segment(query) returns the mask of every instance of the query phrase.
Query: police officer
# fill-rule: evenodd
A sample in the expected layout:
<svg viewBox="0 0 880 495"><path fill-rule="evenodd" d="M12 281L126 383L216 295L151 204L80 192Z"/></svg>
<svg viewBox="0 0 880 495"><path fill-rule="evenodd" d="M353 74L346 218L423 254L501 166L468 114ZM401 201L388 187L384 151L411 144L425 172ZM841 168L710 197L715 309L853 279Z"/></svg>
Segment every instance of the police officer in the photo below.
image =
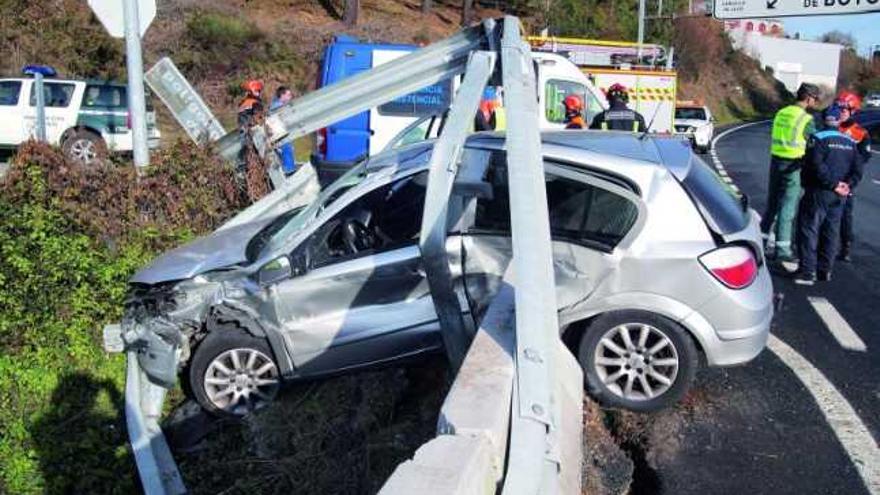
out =
<svg viewBox="0 0 880 495"><path fill-rule="evenodd" d="M614 130L618 130L638 132L646 132L646 126L643 116L627 107L629 99L627 89L619 83L615 83L606 91L606 97L609 102L610 108L598 114L592 122L590 129Z"/></svg>
<svg viewBox="0 0 880 495"><path fill-rule="evenodd" d="M856 141L859 158L861 162L859 166L864 167L871 157L871 144L870 133L855 121L854 115L861 110L861 98L854 92L844 90L837 96L836 104L842 108L841 122L839 130ZM853 229L853 212L855 204L854 187L845 201L840 231L841 235L841 241L838 259L847 262L851 261L850 253L854 238Z"/></svg>
<svg viewBox="0 0 880 495"><path fill-rule="evenodd" d="M825 112L825 129L812 135L809 140L807 154L803 166L801 177L805 190L799 209L798 244L800 263L795 278L795 283L812 284L815 280L830 281L839 238L839 228L845 200L861 178L861 167L855 140L839 131L842 113L841 107L834 105Z"/></svg>
<svg viewBox="0 0 880 495"><path fill-rule="evenodd" d="M797 101L793 104L785 107L775 114L772 129L771 154L768 190L768 202L760 226L766 243L771 227L775 224L776 247L775 258L780 261L793 261L792 240L793 222L801 189L801 178L800 171L808 139L815 129L814 119L807 110L814 108L819 101L820 91L817 86L807 83L802 83L797 92Z"/></svg>

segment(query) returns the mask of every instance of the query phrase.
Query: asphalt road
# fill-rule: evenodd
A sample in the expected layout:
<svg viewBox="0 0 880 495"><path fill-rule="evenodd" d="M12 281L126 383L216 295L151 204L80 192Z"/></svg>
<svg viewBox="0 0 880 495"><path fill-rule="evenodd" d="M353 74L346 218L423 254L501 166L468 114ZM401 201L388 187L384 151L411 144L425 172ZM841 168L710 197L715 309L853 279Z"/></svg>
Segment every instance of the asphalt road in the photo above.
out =
<svg viewBox="0 0 880 495"><path fill-rule="evenodd" d="M875 154L857 191L856 226L857 237L852 264L838 263L832 281L805 288L782 276L774 276L774 289L784 297L782 307L777 313L771 332L777 340L753 362L740 368L705 370L699 375L692 394L678 408L656 415L646 434L647 456L652 484L644 492L686 494L791 493L851 494L880 493L880 456L876 455L880 429L880 304L880 172L880 154ZM716 141L715 159L739 188L750 196L752 206L761 214L765 205L769 158L769 122L736 129ZM867 115L871 122L880 123L880 113Z"/></svg>

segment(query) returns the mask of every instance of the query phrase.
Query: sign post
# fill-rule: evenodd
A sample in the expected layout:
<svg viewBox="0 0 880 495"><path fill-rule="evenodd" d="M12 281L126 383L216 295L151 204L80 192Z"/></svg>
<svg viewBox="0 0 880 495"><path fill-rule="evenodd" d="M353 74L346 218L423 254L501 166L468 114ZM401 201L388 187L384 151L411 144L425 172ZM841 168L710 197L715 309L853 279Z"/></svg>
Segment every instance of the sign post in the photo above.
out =
<svg viewBox="0 0 880 495"><path fill-rule="evenodd" d="M165 104L193 141L197 143L214 141L220 139L226 132L199 95L177 68L170 58L165 57L160 60L150 69L146 72L145 80L152 90Z"/></svg>
<svg viewBox="0 0 880 495"><path fill-rule="evenodd" d="M112 37L125 38L126 46L126 63L128 78L128 101L133 137L134 164L140 171L149 164L147 141L145 93L143 78L143 66L141 44L141 37L155 16L156 10L155 0L124 0L120 2L112 0L89 0L89 5Z"/></svg>
<svg viewBox="0 0 880 495"><path fill-rule="evenodd" d="M721 20L730 19L773 18L796 16L803 16L868 13L873 12L880 12L880 0L714 0L713 13L714 17Z"/></svg>
<svg viewBox="0 0 880 495"><path fill-rule="evenodd" d="M47 66L29 65L22 69L23 74L34 76L34 87L36 110L35 133L36 140L43 143L47 142L45 109L44 76L51 77L56 75L55 69Z"/></svg>

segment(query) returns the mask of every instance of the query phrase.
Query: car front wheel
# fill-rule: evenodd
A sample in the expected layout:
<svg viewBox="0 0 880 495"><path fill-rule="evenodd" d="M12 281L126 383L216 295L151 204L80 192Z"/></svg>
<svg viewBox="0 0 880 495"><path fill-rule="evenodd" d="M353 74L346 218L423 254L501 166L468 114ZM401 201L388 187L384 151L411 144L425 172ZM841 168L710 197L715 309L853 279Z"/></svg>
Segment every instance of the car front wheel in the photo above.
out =
<svg viewBox="0 0 880 495"><path fill-rule="evenodd" d="M583 369L588 393L605 406L627 409L638 412L649 412L659 410L680 400L688 389L693 379L698 363L698 355L694 343L684 329L675 323L655 314L638 311L619 311L598 316L587 329L580 342L578 358Z"/></svg>
<svg viewBox="0 0 880 495"><path fill-rule="evenodd" d="M62 146L64 154L69 158L85 165L92 165L107 157L107 146L101 136L89 131L82 130L76 132L65 140Z"/></svg>
<svg viewBox="0 0 880 495"><path fill-rule="evenodd" d="M274 400L280 387L281 379L278 366L266 340L252 336L244 331L237 330L217 330L210 333L196 349L189 370L189 386L195 399L207 412L221 416L241 417L266 406Z"/></svg>

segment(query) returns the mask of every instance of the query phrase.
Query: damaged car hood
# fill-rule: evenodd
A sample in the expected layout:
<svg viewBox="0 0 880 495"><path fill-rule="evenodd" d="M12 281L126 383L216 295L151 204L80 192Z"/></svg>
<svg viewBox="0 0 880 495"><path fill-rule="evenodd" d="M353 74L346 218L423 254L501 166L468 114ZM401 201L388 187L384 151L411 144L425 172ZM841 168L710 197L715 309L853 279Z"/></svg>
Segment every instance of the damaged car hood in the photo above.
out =
<svg viewBox="0 0 880 495"><path fill-rule="evenodd" d="M227 228L197 239L162 255L134 275L130 282L134 283L151 284L191 278L201 273L246 262L246 248L249 240L273 219L264 220Z"/></svg>

